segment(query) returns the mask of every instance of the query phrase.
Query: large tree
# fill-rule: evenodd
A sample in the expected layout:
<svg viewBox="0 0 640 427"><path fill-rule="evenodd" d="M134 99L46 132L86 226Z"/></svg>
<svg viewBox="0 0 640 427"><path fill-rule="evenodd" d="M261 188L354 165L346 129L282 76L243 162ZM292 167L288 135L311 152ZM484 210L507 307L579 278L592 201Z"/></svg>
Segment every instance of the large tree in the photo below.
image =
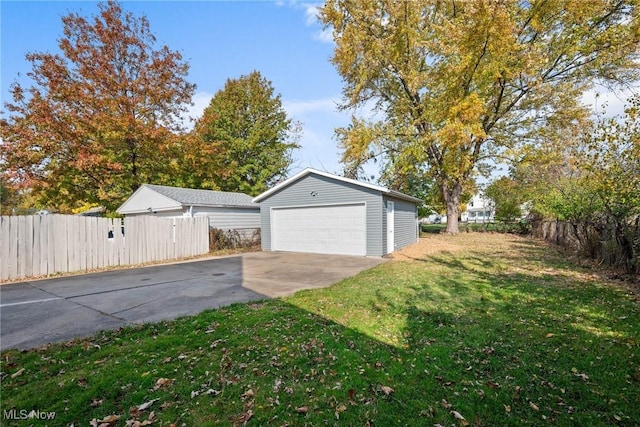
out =
<svg viewBox="0 0 640 427"><path fill-rule="evenodd" d="M72 13L62 18L63 36L59 41L60 53L30 53L25 56L32 65L31 78L34 85L27 88L17 81L11 88L13 102L4 103L10 117L2 121L2 144L0 150L4 178L13 185L21 186L37 197L39 204L69 210L87 203L98 203L114 209L143 182L160 182L168 173L167 147L181 127L181 117L190 101L195 86L185 80L189 68L179 52L172 51L166 46L155 49L155 40L146 17L136 17L122 9L116 1L99 4L99 14L90 19Z"/></svg>
<svg viewBox="0 0 640 427"><path fill-rule="evenodd" d="M298 124L289 119L283 107L280 95L275 93L271 82L262 76L257 70L247 75L234 79L228 79L223 89L216 93L195 126L193 134L185 150L184 158L188 173L184 173L188 185L225 191L237 191L256 196L286 176L292 161L292 150L298 147L299 128ZM188 162L197 162L197 168L190 166Z"/></svg>
<svg viewBox="0 0 640 427"><path fill-rule="evenodd" d="M637 1L484 0L462 1L328 0L320 12L324 25L332 27L336 46L332 61L345 82L343 108L354 108L375 104L379 114L368 120L355 119L350 127L341 130L344 160L352 170L372 157L380 156L400 171L408 170L407 164L420 163L427 167L440 190L447 210L447 232L458 233L458 207L464 187L471 183L479 166L523 142L536 141L541 132L553 132L585 116L585 109L580 103L581 96L598 81L612 86L629 84L638 80L638 50L640 35Z"/></svg>

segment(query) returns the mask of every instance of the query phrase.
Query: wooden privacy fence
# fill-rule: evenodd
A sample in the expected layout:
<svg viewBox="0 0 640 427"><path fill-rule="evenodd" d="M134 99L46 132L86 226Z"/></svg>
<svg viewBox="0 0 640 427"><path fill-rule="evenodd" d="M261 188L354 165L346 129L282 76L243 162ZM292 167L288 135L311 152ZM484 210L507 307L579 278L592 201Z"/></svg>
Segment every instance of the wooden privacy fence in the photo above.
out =
<svg viewBox="0 0 640 427"><path fill-rule="evenodd" d="M207 253L209 248L208 218L162 218L141 216L119 219L57 215L39 216L0 216L0 280L6 280L68 272L84 271L114 266L132 265L193 256Z"/></svg>

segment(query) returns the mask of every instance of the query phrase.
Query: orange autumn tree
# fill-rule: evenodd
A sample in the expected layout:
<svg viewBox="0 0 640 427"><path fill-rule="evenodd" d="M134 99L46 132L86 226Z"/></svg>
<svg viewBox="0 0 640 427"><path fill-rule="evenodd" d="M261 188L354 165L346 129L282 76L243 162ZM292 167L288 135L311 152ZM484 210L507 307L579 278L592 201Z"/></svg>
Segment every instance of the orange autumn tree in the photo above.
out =
<svg viewBox="0 0 640 427"><path fill-rule="evenodd" d="M30 53L25 56L33 68L28 75L34 84L29 88L16 81L11 88L12 101L4 104L9 116L2 120L2 140L0 151L3 179L11 185L24 189L37 204L67 211L84 204L102 204L112 211L143 182L165 182L169 175L171 144L182 127L181 116L190 102L195 86L186 81L188 66L179 52L172 51L166 46L155 49L155 39L146 16L136 17L113 0L99 5L99 14L90 20L73 13L62 18L63 36L59 41L60 53Z"/></svg>

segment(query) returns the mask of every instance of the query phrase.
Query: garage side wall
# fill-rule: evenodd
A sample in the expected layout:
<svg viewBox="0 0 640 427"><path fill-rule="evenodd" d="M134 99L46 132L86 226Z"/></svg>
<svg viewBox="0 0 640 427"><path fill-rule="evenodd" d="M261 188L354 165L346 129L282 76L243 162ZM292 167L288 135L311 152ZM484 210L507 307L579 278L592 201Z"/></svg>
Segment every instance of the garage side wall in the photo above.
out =
<svg viewBox="0 0 640 427"><path fill-rule="evenodd" d="M197 207L199 208L194 209L194 217L207 216L209 219L210 227L225 230L229 230L250 229L254 230L260 228L260 209L229 208Z"/></svg>
<svg viewBox="0 0 640 427"><path fill-rule="evenodd" d="M271 251L271 220L270 216L272 207L293 207L325 205L349 204L366 202L366 218L366 256L383 256L382 215L382 197L380 193L374 190L322 176L310 174L301 178L297 181L261 201L262 250Z"/></svg>
<svg viewBox="0 0 640 427"><path fill-rule="evenodd" d="M410 202L399 199L385 197L385 210L387 201L394 201L394 249L397 250L410 244L415 243L418 239L417 207L415 203ZM385 232L384 246L386 249L386 234ZM386 231L386 215L384 215L385 229Z"/></svg>

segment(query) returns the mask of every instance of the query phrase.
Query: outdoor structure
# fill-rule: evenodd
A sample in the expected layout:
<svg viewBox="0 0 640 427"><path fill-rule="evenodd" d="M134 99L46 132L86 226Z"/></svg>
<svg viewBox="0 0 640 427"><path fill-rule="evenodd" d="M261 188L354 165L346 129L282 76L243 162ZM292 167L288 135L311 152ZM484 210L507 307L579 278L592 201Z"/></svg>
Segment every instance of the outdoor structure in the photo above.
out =
<svg viewBox="0 0 640 427"><path fill-rule="evenodd" d="M158 218L150 216L140 216L121 219L86 216L50 214L44 215L37 214L25 216L0 216L0 281L51 275L61 273L87 271L109 267L114 267L190 257L207 253L209 249L208 222L206 218Z"/></svg>
<svg viewBox="0 0 640 427"><path fill-rule="evenodd" d="M104 213L106 209L102 206L96 206L98 207L93 207L81 212L77 213L76 216L93 217L101 217Z"/></svg>
<svg viewBox="0 0 640 427"><path fill-rule="evenodd" d="M479 193L474 195L467 205L466 211L461 213L461 221L466 222L477 222L475 223L493 222L495 213L495 203L490 199L486 197L483 194Z"/></svg>
<svg viewBox="0 0 640 427"><path fill-rule="evenodd" d="M240 193L195 189L191 189L157 185L143 184L118 208L117 212L126 216L153 215L153 216L174 218L183 217L208 217L210 227L225 230L237 230L254 231L260 228L260 210L259 205L253 203L250 196Z"/></svg>
<svg viewBox="0 0 640 427"><path fill-rule="evenodd" d="M261 217L262 249L266 251L283 251L368 256L383 256L418 240L417 203L423 203L420 199L379 186L350 179L308 168L256 197L253 201L260 204Z"/></svg>

